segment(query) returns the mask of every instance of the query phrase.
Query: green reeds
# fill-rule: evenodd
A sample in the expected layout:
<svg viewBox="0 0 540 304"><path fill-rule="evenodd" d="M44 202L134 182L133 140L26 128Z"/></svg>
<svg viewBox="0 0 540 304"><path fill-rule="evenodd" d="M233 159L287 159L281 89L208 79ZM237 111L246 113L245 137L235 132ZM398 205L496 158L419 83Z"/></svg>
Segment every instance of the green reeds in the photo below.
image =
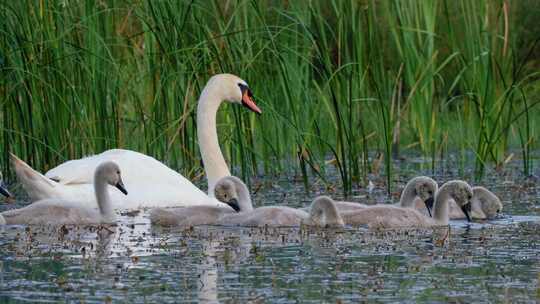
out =
<svg viewBox="0 0 540 304"><path fill-rule="evenodd" d="M322 1L139 1L125 0L94 3L74 1L10 1L1 3L0 48L0 124L1 168L7 168L8 152L14 152L42 171L64 161L116 147L136 150L156 157L192 179L201 176L195 117L196 100L209 75L225 72L237 74L248 81L263 112L260 118L236 106L226 105L217 117L222 148L235 174L247 180L254 174L276 175L285 172L298 174L308 190L312 177L329 182L328 168L335 167L345 196L358 185L365 186L371 173L373 155L383 153L384 173L390 191L393 173L392 159L413 152L427 156L432 162L448 153L473 151L476 156L477 177L481 176L487 164L502 166L513 149L519 149L525 174L531 172L531 151L537 149L538 111L537 37L516 26L522 16L540 5L536 2L520 3L504 1Z"/></svg>

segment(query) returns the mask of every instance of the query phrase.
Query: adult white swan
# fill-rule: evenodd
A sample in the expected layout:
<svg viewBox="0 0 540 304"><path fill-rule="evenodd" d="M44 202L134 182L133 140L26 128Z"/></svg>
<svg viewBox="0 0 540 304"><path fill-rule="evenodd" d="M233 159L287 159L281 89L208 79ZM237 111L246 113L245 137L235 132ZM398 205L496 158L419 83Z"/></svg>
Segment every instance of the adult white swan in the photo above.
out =
<svg viewBox="0 0 540 304"><path fill-rule="evenodd" d="M197 111L198 139L208 182L208 195L199 189L183 176L152 157L134 151L117 149L109 150L100 154L76 160L68 161L49 171L44 176L31 168L18 158L12 155L12 163L20 181L32 200L37 200L51 198L57 198L84 203L96 203L91 185L94 171L97 166L104 161L115 161L123 170L124 183L131 189L129 195L124 197L112 192L114 209L130 209L142 207L160 207L206 205L210 204L217 205L224 205L213 198L213 189L216 182L219 178L230 175L229 169L220 150L216 127L216 115L220 104L224 101L240 104L257 113L262 113L253 100L251 92L245 81L234 75L228 74L220 74L211 77L203 90L199 99Z"/></svg>

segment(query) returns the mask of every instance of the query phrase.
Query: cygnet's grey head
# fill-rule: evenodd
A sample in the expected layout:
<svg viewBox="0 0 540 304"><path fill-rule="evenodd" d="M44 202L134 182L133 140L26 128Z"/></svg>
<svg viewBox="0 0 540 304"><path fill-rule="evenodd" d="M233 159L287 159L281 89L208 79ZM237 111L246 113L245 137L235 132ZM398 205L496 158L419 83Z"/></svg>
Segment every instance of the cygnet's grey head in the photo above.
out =
<svg viewBox="0 0 540 304"><path fill-rule="evenodd" d="M128 194L127 190L126 190L121 177L121 171L119 166L115 162L111 161L107 161L99 165L96 169L95 176L95 180L105 180L108 184L113 186L120 190L120 191L126 195Z"/></svg>
<svg viewBox="0 0 540 304"><path fill-rule="evenodd" d="M237 212L249 211L253 209L251 201L247 187L238 177L232 176L227 176L218 180L215 186L214 191L214 195L216 199L228 205L232 208Z"/></svg>
<svg viewBox="0 0 540 304"><path fill-rule="evenodd" d="M0 174L0 194L8 198L12 198L13 196L8 190L3 181L3 177L1 171Z"/></svg>
<svg viewBox="0 0 540 304"><path fill-rule="evenodd" d="M438 189L438 185L436 181L429 177L425 176L419 176L410 180L409 183L412 183L414 186L416 196L422 199L425 205L428 210L430 217L431 213L433 207L435 195Z"/></svg>
<svg viewBox="0 0 540 304"><path fill-rule="evenodd" d="M310 209L309 218L303 221L303 224L312 226L325 227L344 227L344 222L335 205L334 201L330 197L326 196L318 196L312 203Z"/></svg>
<svg viewBox="0 0 540 304"><path fill-rule="evenodd" d="M464 213L466 216L468 221L471 221L471 215L470 217L471 209L471 202L473 195L473 191L471 186L467 182L460 180L453 180L445 183L439 190L437 196L440 193L446 193L454 200Z"/></svg>
<svg viewBox="0 0 540 304"><path fill-rule="evenodd" d="M502 212L503 207L502 203L498 197L492 192L485 188L480 186L475 186L477 187L473 187L473 200L477 200L480 202L482 211L486 216L488 218L494 218Z"/></svg>

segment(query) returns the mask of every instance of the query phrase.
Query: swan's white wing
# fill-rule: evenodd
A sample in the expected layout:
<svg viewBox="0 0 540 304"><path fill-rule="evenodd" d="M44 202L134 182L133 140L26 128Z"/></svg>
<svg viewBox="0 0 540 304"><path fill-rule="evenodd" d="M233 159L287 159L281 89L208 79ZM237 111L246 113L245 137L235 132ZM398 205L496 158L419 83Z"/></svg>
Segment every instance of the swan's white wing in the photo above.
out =
<svg viewBox="0 0 540 304"><path fill-rule="evenodd" d="M137 153L132 151L119 149L111 149L113 150L108 150L100 154L89 156L79 159L67 161L61 164L45 173L45 176L63 185L70 184L93 183L93 177L96 167L101 163L105 161L118 161L125 157L130 157L132 153Z"/></svg>
<svg viewBox="0 0 540 304"><path fill-rule="evenodd" d="M93 177L96 167L104 161L114 161L119 165L122 171L122 178L126 184L153 183L158 189L161 184L173 185L188 191L201 191L183 176L165 165L154 158L138 152L128 150L114 149L92 156L86 157L81 159L68 161L48 171L45 176L65 185L72 184L93 183Z"/></svg>
<svg viewBox="0 0 540 304"><path fill-rule="evenodd" d="M121 194L118 190L111 187L110 192L115 209L130 209L142 207L159 207L205 205L223 206L223 204L212 198L198 188L183 176L152 157L134 151L116 149L106 151L100 154L64 163L46 173L46 177L53 177L59 180L62 187L55 192L55 197L80 202L84 205L88 203L96 203L92 184L95 168L104 161L115 161L120 167L122 171L122 178L128 192L127 196ZM54 197L46 195L40 198Z"/></svg>

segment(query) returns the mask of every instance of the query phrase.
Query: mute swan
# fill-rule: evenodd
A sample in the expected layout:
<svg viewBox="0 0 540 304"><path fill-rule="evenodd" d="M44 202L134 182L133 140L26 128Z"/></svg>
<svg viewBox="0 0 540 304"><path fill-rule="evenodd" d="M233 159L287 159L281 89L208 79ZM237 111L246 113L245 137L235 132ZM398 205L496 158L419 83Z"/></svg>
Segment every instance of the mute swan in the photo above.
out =
<svg viewBox="0 0 540 304"><path fill-rule="evenodd" d="M216 197L218 200L222 199L234 201L233 207L227 206L223 207L219 206L193 206L167 209L161 208L153 208L150 214L150 220L152 224L163 226L186 226L209 225L216 224L220 217L226 214L241 211L249 211L253 210L250 197L247 191L238 193L235 189L235 185L230 176L221 178L216 184L215 189ZM237 203L238 201L244 202L241 208Z"/></svg>
<svg viewBox="0 0 540 304"><path fill-rule="evenodd" d="M333 203L325 197L318 197L312 204L310 214L303 211L287 207L270 206L253 209L250 194L245 184L238 178L234 176L227 176L219 180L215 186L215 197L233 209L207 206L196 206L169 210L158 208L152 210L150 217L151 223L164 226L224 225L255 226L299 226L300 224L322 226L343 226L343 221Z"/></svg>
<svg viewBox="0 0 540 304"><path fill-rule="evenodd" d="M115 222L115 215L111 205L107 184L114 186L127 196L127 194L121 176L120 168L116 163L108 161L99 165L95 171L94 188L98 210L93 208L85 207L80 202L74 201L66 201L55 199L48 199L35 202L30 205L23 208L5 211L0 216L0 223L2 220L6 224L56 225L69 224L77 225L92 224L110 224Z"/></svg>
<svg viewBox="0 0 540 304"><path fill-rule="evenodd" d="M431 208L433 204L434 196L438 189L438 185L436 181L429 177L425 176L418 176L409 180L401 194L400 201L394 206L420 209L421 208L425 210L431 215ZM380 205L368 205L354 202L338 201L334 203L339 212L350 211L372 207ZM302 209L308 211L309 208Z"/></svg>
<svg viewBox="0 0 540 304"><path fill-rule="evenodd" d="M496 217L502 210L503 206L499 198L493 193L484 187L476 186L472 188L473 190L473 196L471 200L471 210L470 215L472 219L488 219ZM453 200L450 204L449 217L451 219L462 219L467 217L463 212L457 205ZM428 203L428 210L432 208L432 203L430 206Z"/></svg>
<svg viewBox="0 0 540 304"><path fill-rule="evenodd" d="M221 187L216 186L215 193L215 197L219 200L226 203L239 213L226 213L219 218L216 224L221 225L254 226L293 226L306 225L324 227L338 227L343 226L343 221L333 202L327 197L322 196L315 199L311 204L310 213L301 210L283 206L267 206L253 209L249 192L245 184L238 178L234 176L230 176L223 179L233 182L233 186Z"/></svg>
<svg viewBox="0 0 540 304"><path fill-rule="evenodd" d="M312 203L310 209L309 216L307 219L303 219L302 225L325 227L344 227L344 222L340 214L333 201L330 197L326 196L318 196Z"/></svg>
<svg viewBox="0 0 540 304"><path fill-rule="evenodd" d="M114 197L115 208L124 209L130 209L142 207L162 207L204 205L221 205L218 201L213 198L213 190L215 182L221 177L230 175L228 167L220 150L216 127L216 115L219 107L223 101L240 104L259 114L262 112L253 101L251 92L245 81L234 75L228 74L220 74L211 77L200 95L197 110L197 132L199 145L208 183L208 195L195 186L187 179L164 164L149 156L134 151L118 149L109 150L97 155L75 160L68 161L48 171L44 176L34 170L20 160L13 156L12 161L20 181L32 200L55 198L77 201L86 204L95 202L91 187L80 187L81 184L92 184L92 173L99 164L104 161L115 161L123 170L125 182L133 189L127 197Z"/></svg>
<svg viewBox="0 0 540 304"><path fill-rule="evenodd" d="M472 188L466 182L455 180L446 183L438 190L435 196L435 200L433 218L428 217L414 209L410 208L403 208L392 206L380 206L380 205L354 211L342 212L341 215L345 223L353 225L367 224L370 227L390 228L409 227L427 227L448 225L449 217L449 204L452 199L458 204L470 222L471 199L473 194Z"/></svg>

